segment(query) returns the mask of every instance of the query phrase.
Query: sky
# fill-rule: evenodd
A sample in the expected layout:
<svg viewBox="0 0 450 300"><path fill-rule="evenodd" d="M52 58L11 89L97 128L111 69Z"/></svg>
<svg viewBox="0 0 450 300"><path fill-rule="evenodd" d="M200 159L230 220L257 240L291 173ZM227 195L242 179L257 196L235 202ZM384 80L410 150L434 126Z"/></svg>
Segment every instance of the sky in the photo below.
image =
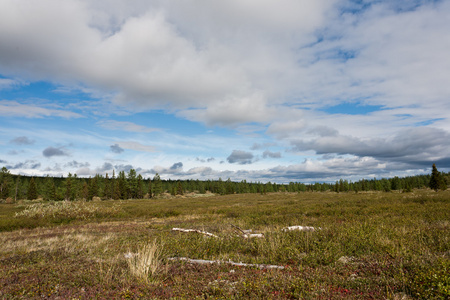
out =
<svg viewBox="0 0 450 300"><path fill-rule="evenodd" d="M440 171L450 171L450 1L412 0L238 0L217 1L197 0L0 0L0 165L8 168L11 173L36 176L67 176L69 172L85 177L134 169L145 178L152 178L157 173L164 179L223 179L286 183L291 182L333 182L341 178L354 181L362 179L400 177L430 173L433 162Z"/></svg>

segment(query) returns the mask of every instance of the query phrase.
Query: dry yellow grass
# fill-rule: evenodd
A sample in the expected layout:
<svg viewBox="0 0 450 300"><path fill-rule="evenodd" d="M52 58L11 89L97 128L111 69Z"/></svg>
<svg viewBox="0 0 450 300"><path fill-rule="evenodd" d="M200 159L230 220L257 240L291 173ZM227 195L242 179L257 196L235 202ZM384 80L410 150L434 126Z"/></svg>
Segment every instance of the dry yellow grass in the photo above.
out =
<svg viewBox="0 0 450 300"><path fill-rule="evenodd" d="M149 281L149 276L153 276L161 265L162 245L158 244L154 239L153 241L145 245L136 253L127 253L127 261L130 271L132 275L145 281Z"/></svg>

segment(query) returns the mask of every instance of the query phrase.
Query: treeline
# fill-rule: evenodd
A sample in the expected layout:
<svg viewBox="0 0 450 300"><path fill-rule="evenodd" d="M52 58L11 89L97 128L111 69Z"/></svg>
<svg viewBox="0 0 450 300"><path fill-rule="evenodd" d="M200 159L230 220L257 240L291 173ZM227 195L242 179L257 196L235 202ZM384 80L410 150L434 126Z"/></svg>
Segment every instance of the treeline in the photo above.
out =
<svg viewBox="0 0 450 300"><path fill-rule="evenodd" d="M116 200L123 199L146 199L160 196L165 193L173 195L181 195L192 192L203 194L208 192L222 195L240 193L259 193L263 194L274 192L323 192L327 191L336 192L383 191L403 191L408 192L414 189L432 188L436 190L441 189L446 189L450 181L450 173L445 174L437 171L434 165L432 175L422 175L400 178L399 177L378 179L362 180L353 182L342 179L333 183L319 183L309 184L294 182L287 184L252 182L243 181L239 182L234 182L229 179L225 181L221 179L204 181L196 180L162 180L158 174L151 178L144 178L133 169L126 173L122 171L116 175L113 171L112 176L107 175L98 175L88 178L81 178L74 174L69 173L67 177L35 177L15 175L10 173L4 166L0 171L0 199L6 200L10 202L25 199L31 200L41 198L45 200L72 200L112 199Z"/></svg>

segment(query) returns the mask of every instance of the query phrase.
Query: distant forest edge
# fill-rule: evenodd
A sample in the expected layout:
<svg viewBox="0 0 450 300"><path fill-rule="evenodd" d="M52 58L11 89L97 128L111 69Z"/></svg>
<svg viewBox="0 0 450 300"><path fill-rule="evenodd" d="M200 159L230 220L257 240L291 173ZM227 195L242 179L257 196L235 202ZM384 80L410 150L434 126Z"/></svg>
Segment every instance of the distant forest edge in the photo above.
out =
<svg viewBox="0 0 450 300"><path fill-rule="evenodd" d="M189 193L205 194L209 192L222 195L240 193L259 193L263 194L275 192L323 192L327 191L336 192L383 191L385 192L398 191L409 192L413 189L423 189L430 188L436 190L445 190L450 183L450 173L439 172L433 163L432 173L427 175L419 175L400 178L365 179L355 182L341 179L333 183L318 183L308 184L297 182L291 182L287 184L252 182L243 181L237 182L223 179L202 181L198 180L164 180L157 174L152 178L145 179L133 169L126 173L122 171L116 174L102 176L98 174L93 177L81 178L69 173L67 177L36 177L11 174L7 168L3 167L0 172L0 200L12 203L18 200L33 200L41 198L45 200L106 200L145 199L170 194L174 196Z"/></svg>

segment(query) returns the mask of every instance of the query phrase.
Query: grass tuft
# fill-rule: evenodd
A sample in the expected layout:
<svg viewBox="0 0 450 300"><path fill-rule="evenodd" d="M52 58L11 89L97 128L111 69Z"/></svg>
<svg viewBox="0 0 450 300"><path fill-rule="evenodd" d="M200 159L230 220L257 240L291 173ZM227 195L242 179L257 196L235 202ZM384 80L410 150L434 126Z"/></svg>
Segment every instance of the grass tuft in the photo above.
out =
<svg viewBox="0 0 450 300"><path fill-rule="evenodd" d="M162 245L153 240L152 242L145 245L136 253L130 253L126 254L128 266L130 271L132 275L145 281L147 281L154 276L162 264Z"/></svg>

